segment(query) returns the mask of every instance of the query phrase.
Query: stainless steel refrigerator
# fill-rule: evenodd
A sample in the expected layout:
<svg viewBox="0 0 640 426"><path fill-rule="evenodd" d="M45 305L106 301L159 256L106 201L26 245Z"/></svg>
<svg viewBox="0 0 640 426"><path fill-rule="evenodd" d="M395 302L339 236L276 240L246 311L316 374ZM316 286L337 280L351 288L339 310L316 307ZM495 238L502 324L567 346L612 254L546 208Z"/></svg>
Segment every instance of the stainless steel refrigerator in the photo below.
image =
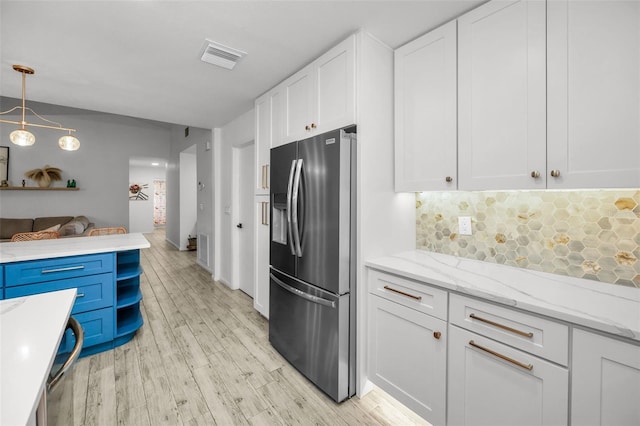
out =
<svg viewBox="0 0 640 426"><path fill-rule="evenodd" d="M293 366L338 403L353 395L355 391L355 194L356 127L352 126L271 149L271 212L269 338L271 343Z"/></svg>

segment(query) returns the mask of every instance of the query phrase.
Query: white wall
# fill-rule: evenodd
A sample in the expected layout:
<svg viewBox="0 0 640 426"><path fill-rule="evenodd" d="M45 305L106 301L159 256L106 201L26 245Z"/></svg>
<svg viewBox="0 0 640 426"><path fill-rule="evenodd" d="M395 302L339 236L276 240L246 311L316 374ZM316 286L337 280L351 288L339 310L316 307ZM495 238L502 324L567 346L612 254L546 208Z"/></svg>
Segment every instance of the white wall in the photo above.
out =
<svg viewBox="0 0 640 426"><path fill-rule="evenodd" d="M196 145L192 145L191 147L185 150L180 153L180 231L179 250L186 250L189 236L197 237L197 172Z"/></svg>
<svg viewBox="0 0 640 426"><path fill-rule="evenodd" d="M130 166L129 173L129 183L149 184L149 186L144 192L149 196L148 200L143 200L129 201L129 232L150 233L154 231L154 189L153 180L166 180L166 169L164 163L160 166L151 166L147 167L139 166Z"/></svg>
<svg viewBox="0 0 640 426"><path fill-rule="evenodd" d="M232 218L232 190L233 174L232 147L238 147L254 140L254 110L252 109L231 122L222 127L214 141L216 153L215 163L216 171L215 187L216 195L216 214L215 218L216 234L215 244L216 258L214 278L233 288L239 288L238 283L232 283L232 233L234 225Z"/></svg>
<svg viewBox="0 0 640 426"><path fill-rule="evenodd" d="M0 217L12 217L17 218L65 215L85 215L98 226L124 226L129 228L129 204L128 197L129 175L129 157L168 157L171 143L170 125L141 119L45 104L29 102L29 106L48 119L60 122L65 126L77 129L76 135L81 143L80 150L73 152L63 151L58 146L57 139L65 133L48 129L29 128L37 139L32 147L19 147L9 142L9 134L16 126L0 123L0 145L10 147L9 179L12 185L19 185L25 172L34 168L40 168L47 164L63 170L63 182L55 182L53 186L66 186L67 179L75 179L80 190L76 192L52 191L0 191ZM2 110L21 103L18 99L0 98Z"/></svg>

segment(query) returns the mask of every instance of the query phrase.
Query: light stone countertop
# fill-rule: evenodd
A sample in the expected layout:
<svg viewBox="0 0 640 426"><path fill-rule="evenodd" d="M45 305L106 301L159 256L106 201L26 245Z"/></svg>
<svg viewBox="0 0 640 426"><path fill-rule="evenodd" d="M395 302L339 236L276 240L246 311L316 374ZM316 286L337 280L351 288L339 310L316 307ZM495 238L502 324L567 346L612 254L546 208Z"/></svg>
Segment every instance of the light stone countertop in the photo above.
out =
<svg viewBox="0 0 640 426"><path fill-rule="evenodd" d="M635 340L640 342L640 289L577 278L558 275L419 250L415 250L364 262L369 267L433 285L464 294L478 297L501 304Z"/></svg>
<svg viewBox="0 0 640 426"><path fill-rule="evenodd" d="M47 379L52 365L76 296L76 288L0 301L0 419L2 425L26 425L34 413L45 388Z"/></svg>
<svg viewBox="0 0 640 426"><path fill-rule="evenodd" d="M142 233L132 233L130 234L110 235L86 237L61 238L48 240L0 243L0 264L5 264L13 262L55 258L100 253L123 251L150 247L149 243Z"/></svg>

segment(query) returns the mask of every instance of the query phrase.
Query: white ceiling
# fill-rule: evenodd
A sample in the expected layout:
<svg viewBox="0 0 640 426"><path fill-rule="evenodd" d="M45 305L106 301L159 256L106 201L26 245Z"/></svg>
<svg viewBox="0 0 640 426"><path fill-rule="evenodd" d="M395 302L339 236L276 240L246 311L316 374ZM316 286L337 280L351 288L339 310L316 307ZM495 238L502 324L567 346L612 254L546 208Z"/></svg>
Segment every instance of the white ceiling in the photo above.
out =
<svg viewBox="0 0 640 426"><path fill-rule="evenodd" d="M43 102L203 128L220 127L252 108L253 100L354 31L364 28L389 46L395 48L476 6L486 0L360 1L171 1L0 1L0 96L20 98L20 74L11 69L12 64L23 64L35 68L35 75L27 77L27 99ZM205 37L249 53L232 71L201 62L199 58Z"/></svg>

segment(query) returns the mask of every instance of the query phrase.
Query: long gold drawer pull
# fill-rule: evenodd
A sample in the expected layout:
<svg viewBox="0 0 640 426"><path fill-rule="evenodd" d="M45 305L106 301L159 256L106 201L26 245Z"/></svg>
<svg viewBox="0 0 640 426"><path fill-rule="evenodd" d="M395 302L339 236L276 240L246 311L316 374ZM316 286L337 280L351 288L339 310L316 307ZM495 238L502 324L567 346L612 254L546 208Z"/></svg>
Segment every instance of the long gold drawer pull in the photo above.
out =
<svg viewBox="0 0 640 426"><path fill-rule="evenodd" d="M530 371L534 368L532 364L525 364L515 360L511 358L484 347L477 344L472 340L470 340L469 345L476 348L495 356L499 358L509 362L517 366Z"/></svg>
<svg viewBox="0 0 640 426"><path fill-rule="evenodd" d="M490 320L483 318L479 317L472 313L468 316L471 318L494 326L508 331L525 337L532 338L533 336L533 332L526 332L512 328L508 326L494 322Z"/></svg>
<svg viewBox="0 0 640 426"><path fill-rule="evenodd" d="M398 290L385 285L384 288L385 289L413 299L420 301L422 298L421 296L417 296Z"/></svg>
<svg viewBox="0 0 640 426"><path fill-rule="evenodd" d="M84 269L85 267L84 265L81 265L77 266L62 268L47 270L42 270L41 273L44 274L50 273L61 272Z"/></svg>

